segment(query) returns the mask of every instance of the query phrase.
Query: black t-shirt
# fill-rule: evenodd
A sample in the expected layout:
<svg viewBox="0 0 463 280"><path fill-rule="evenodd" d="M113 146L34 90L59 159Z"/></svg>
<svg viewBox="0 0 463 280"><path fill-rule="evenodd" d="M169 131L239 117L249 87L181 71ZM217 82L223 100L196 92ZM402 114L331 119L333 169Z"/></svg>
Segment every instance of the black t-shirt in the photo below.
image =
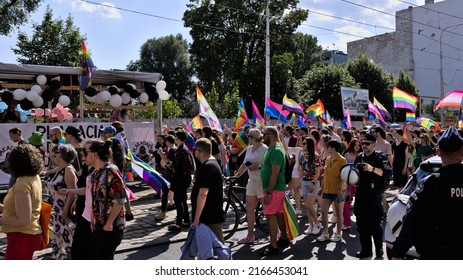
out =
<svg viewBox="0 0 463 280"><path fill-rule="evenodd" d="M209 189L204 208L201 214L200 222L206 224L214 224L224 222L223 205L223 189L221 169L216 160L211 159L200 165L197 171L194 185L191 194L192 218L195 219L196 206L200 188L207 188Z"/></svg>
<svg viewBox="0 0 463 280"><path fill-rule="evenodd" d="M220 153L219 146L218 142L212 137L210 140L211 140L212 147L212 151L211 153L212 155L216 155Z"/></svg>

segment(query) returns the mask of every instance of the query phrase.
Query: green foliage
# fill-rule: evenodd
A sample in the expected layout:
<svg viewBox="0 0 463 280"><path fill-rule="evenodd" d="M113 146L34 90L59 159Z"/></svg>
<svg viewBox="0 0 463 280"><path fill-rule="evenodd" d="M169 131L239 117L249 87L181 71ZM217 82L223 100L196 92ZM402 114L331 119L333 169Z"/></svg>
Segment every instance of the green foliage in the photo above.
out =
<svg viewBox="0 0 463 280"><path fill-rule="evenodd" d="M18 37L17 48L12 48L13 52L19 56L17 62L25 64L47 65L60 66L71 66L75 67L80 65L81 59L81 43L86 39L85 36L80 34L80 29L74 26L73 18L69 15L66 20L58 19L54 20L52 10L48 5L43 20L41 24L33 23L33 36L29 39L25 32L19 32Z"/></svg>
<svg viewBox="0 0 463 280"><path fill-rule="evenodd" d="M416 86L416 84L409 74L409 73L402 70L400 70L397 79L394 80L394 85L398 88L408 93L418 97L419 99L419 90ZM406 109L394 109L394 112L395 120L400 121L405 120ZM419 103L418 106L416 110L416 116L419 117L419 113L421 112ZM433 114L432 111L431 114ZM391 95L392 97L392 92Z"/></svg>
<svg viewBox="0 0 463 280"><path fill-rule="evenodd" d="M215 82L212 83L212 88L208 91L207 92L203 92L204 96L206 99L211 109L217 114L219 106L219 92L216 86Z"/></svg>
<svg viewBox="0 0 463 280"><path fill-rule="evenodd" d="M141 46L140 53L140 60L130 62L126 69L132 71L155 72L163 74L163 79L167 84L166 90L173 95L171 96L178 100L182 100L185 96L189 94L194 90L194 86L191 80L193 73L193 69L190 63L188 51L188 43L180 34L162 37L158 39L154 38L148 40Z"/></svg>
<svg viewBox="0 0 463 280"><path fill-rule="evenodd" d="M192 57L192 63L199 79L203 83L205 92L212 88L215 81L221 98L234 87L233 83L237 82L241 96L251 95L256 103L263 105L264 101L265 75L265 17L266 1L244 0L218 0L214 1L190 0L183 18L186 27L191 28L190 34L193 40L190 49ZM271 77L272 99L277 100L289 87L288 70L300 73L294 67L294 58L291 54L295 53L299 59L302 54L295 52L296 46L292 39L293 34L301 23L307 19L308 11L297 8L298 0L270 1L271 58L272 70ZM319 49L308 48L303 52L304 56L309 57Z"/></svg>
<svg viewBox="0 0 463 280"><path fill-rule="evenodd" d="M13 28L21 25L27 22L30 14L36 11L40 4L44 0L12 0L8 1L0 1L0 35L9 35Z"/></svg>
<svg viewBox="0 0 463 280"><path fill-rule="evenodd" d="M177 100L173 98L169 98L168 100L163 101L162 107L163 117L164 118L174 118L182 116L182 110Z"/></svg>
<svg viewBox="0 0 463 280"><path fill-rule="evenodd" d="M323 65L314 67L305 74L302 79L298 80L295 84L295 93L299 96L305 107L315 103L319 99L321 100L332 117L336 119L340 119L343 118L343 113L341 96L340 91L340 86L355 87L358 85L355 81L349 74L345 66L336 64L327 66Z"/></svg>
<svg viewBox="0 0 463 280"><path fill-rule="evenodd" d="M226 93L224 97L223 108L220 112L221 113L221 117L226 118L236 118L237 116L237 109L239 105L240 98L238 90L238 86L235 82L235 86L232 91Z"/></svg>

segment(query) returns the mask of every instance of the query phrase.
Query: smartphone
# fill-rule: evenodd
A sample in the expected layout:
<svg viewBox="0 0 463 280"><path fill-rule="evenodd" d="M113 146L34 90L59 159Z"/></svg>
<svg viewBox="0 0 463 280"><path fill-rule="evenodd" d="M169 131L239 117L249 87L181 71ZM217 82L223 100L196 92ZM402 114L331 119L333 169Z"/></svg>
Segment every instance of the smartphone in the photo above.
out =
<svg viewBox="0 0 463 280"><path fill-rule="evenodd" d="M253 165L252 164L252 163L248 161L244 164L247 166Z"/></svg>

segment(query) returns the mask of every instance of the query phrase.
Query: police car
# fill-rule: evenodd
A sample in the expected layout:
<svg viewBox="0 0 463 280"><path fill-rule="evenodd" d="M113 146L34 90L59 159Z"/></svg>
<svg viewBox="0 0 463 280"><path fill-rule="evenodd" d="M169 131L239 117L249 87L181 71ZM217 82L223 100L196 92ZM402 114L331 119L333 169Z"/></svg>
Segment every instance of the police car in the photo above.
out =
<svg viewBox="0 0 463 280"><path fill-rule="evenodd" d="M419 168L415 172L409 179L402 191L392 200L387 214L387 218L385 226L385 232L386 252L389 259L391 258L391 251L395 240L399 235L402 228L403 218L406 213L406 207L409 197L415 189L419 181L430 174L438 172L442 165L440 156L434 156L421 163ZM419 255L413 246L407 253L407 258L418 258Z"/></svg>

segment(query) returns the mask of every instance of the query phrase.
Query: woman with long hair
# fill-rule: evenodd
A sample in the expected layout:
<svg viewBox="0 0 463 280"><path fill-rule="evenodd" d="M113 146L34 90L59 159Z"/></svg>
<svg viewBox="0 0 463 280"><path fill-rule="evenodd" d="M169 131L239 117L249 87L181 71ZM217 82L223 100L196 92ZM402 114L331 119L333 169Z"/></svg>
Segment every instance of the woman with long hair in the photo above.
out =
<svg viewBox="0 0 463 280"><path fill-rule="evenodd" d="M109 139L104 142L100 140L89 141L89 149L86 150L87 154L86 163L96 169L92 174L91 188L93 209L92 225L93 231L93 238L95 249L95 259L102 260L107 260L114 259L114 254L117 247L121 243L125 227L124 204L127 200L127 194L124 188L124 182L121 173L116 165L110 162L112 158L112 140Z"/></svg>
<svg viewBox="0 0 463 280"><path fill-rule="evenodd" d="M345 198L343 209L343 229L351 229L351 218L350 220L351 212L351 203L354 196L356 192L356 187L350 184L347 188L347 194ZM344 156L348 164L353 164L357 156L362 152L362 147L361 142L358 138L354 138L349 142L349 147L346 151Z"/></svg>
<svg viewBox="0 0 463 280"><path fill-rule="evenodd" d="M306 231L303 232L306 234L311 234L315 235L320 233L321 225L318 221L317 216L317 212L314 206L315 200L320 189L320 184L319 180L320 174L320 160L319 156L315 151L315 143L312 138L306 137L303 141L303 153L300 157L300 163L299 168L301 184L301 194L303 197L307 210L307 214L309 225Z"/></svg>
<svg viewBox="0 0 463 280"><path fill-rule="evenodd" d="M394 185L399 188L403 188L407 181L408 176L407 175L407 169L410 155L408 149L408 144L404 141L403 136L403 129L397 129L393 132L396 140L392 145L393 155L392 167L393 165L393 175Z"/></svg>

